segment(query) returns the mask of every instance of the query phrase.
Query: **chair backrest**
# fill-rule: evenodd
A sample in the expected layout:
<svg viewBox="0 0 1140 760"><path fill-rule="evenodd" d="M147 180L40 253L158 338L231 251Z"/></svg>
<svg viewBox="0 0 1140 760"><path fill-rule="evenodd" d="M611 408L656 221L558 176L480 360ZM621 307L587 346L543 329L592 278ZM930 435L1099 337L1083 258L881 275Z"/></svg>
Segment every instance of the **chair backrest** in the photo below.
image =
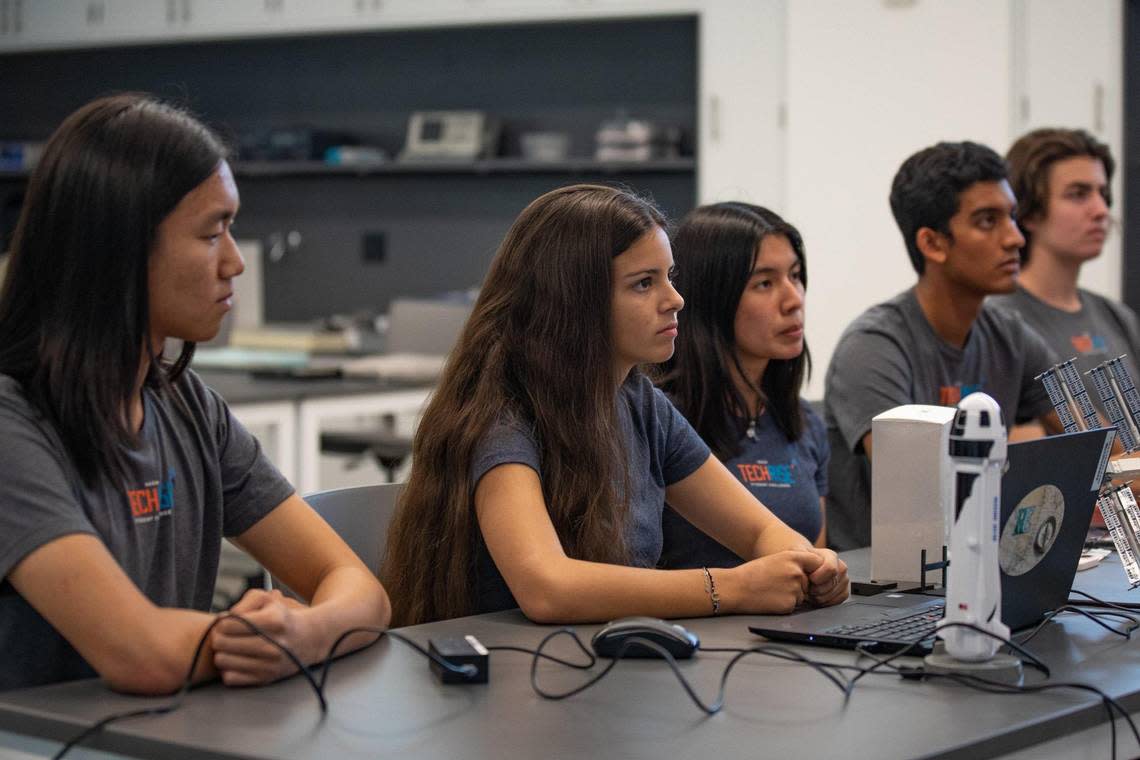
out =
<svg viewBox="0 0 1140 760"><path fill-rule="evenodd" d="M374 574L378 574L385 552L388 528L393 515L398 497L404 486L403 482L337 489L310 494L304 498L357 554Z"/></svg>

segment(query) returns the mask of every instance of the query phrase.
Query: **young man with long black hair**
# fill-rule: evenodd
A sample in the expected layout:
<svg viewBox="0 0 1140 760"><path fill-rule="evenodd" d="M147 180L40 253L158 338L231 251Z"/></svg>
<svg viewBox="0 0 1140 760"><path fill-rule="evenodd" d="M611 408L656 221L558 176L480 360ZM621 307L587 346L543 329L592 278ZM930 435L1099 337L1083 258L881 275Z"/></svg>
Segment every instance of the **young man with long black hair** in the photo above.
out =
<svg viewBox="0 0 1140 760"><path fill-rule="evenodd" d="M310 664L324 659L337 636L351 627L387 625L391 610L384 590L359 559L293 490L222 401L187 368L196 342L213 338L232 303L232 281L244 267L230 230L240 202L224 147L212 132L184 111L138 94L94 100L68 117L51 138L31 177L0 299L0 618L0 690L98 675L119 691L169 693L183 684L197 646L216 619L209 611L223 536L245 549L309 603L293 602L276 591L250 590L232 609ZM197 680L218 676L228 685L259 685L297 670L282 652L232 617L214 625L192 675ZM171 363L162 354L167 337L184 340L181 355ZM345 646L358 647L375 637L357 637Z"/></svg>

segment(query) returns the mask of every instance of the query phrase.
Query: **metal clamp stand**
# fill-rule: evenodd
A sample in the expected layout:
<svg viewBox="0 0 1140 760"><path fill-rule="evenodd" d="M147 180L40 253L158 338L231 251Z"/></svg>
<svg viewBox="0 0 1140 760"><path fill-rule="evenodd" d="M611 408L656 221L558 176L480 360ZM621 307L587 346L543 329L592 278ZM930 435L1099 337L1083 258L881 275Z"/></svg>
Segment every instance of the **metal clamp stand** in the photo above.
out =
<svg viewBox="0 0 1140 760"><path fill-rule="evenodd" d="M947 582L947 569L950 563L947 554L947 548L944 543L941 550L941 554L942 558L939 562L927 563L927 552L925 548L921 549L920 570L920 587L916 590L920 593L924 593L935 589L935 586L927 584L926 575L927 571L941 570L941 589L944 594Z"/></svg>

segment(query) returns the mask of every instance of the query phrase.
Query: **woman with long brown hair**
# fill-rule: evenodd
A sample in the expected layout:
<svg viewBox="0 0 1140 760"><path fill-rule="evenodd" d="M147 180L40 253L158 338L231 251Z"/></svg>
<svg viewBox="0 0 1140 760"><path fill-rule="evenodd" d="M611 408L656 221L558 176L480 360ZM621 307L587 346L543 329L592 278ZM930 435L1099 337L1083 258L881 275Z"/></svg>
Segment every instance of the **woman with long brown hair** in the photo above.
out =
<svg viewBox="0 0 1140 760"><path fill-rule="evenodd" d="M395 624L403 625L518 606L535 622L599 621L633 614L684 617L733 612L789 611L803 601L833 605L847 596L846 567L831 551L816 548L764 509L716 459L684 419L636 367L670 357L683 300L672 285L672 256L661 213L644 199L605 186L579 185L554 190L531 203L514 223L495 257L479 298L419 426L414 443L412 472L390 531L384 577L393 594ZM659 570L662 507L666 498L683 516L751 561L730 569Z"/></svg>

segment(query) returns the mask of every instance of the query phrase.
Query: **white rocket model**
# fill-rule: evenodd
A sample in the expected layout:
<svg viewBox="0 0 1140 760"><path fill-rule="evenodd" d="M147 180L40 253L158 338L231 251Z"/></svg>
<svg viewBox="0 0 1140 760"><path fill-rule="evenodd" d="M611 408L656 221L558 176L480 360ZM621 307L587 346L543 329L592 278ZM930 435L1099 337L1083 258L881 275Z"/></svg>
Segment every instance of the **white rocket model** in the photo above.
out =
<svg viewBox="0 0 1140 760"><path fill-rule="evenodd" d="M955 497L949 506L955 513L946 515L949 537L950 570L947 587L945 616L939 625L946 653L959 660L977 662L992 659L1003 639L1009 638L1010 630L1001 620L1001 587L999 557L1001 478L1007 455L1007 442L999 405L987 394L976 392L961 401L951 429L949 451L953 466ZM994 637L960 626L944 627L949 623L968 623L991 633Z"/></svg>

